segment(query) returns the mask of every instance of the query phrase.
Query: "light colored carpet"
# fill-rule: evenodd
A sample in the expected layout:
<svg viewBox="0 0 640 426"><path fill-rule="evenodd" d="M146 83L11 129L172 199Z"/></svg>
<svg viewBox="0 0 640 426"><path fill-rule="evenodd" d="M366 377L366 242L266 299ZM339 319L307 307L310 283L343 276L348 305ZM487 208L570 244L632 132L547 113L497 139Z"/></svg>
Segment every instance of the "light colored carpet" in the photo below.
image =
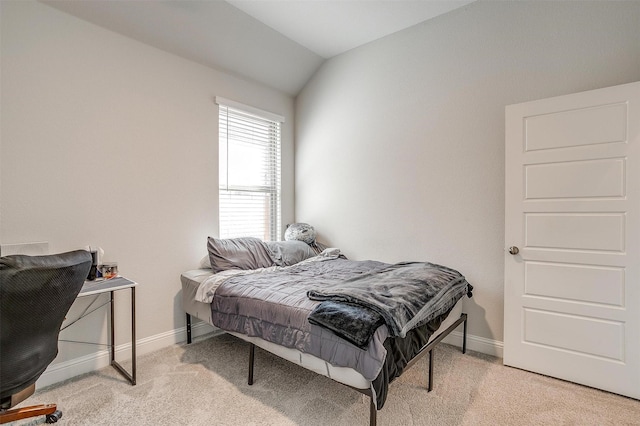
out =
<svg viewBox="0 0 640 426"><path fill-rule="evenodd" d="M22 405L55 401L64 413L60 425L350 425L368 425L369 403L361 394L329 379L306 370L257 348L254 386L247 386L248 344L224 333L189 345L175 345L138 358L138 384L132 387L110 367L38 391ZM435 351L434 390L428 394L426 387L428 356L424 358L390 386L389 396L383 409L378 412L378 425L640 425L640 401L503 366L500 359L472 352L463 355L457 347L441 344Z"/></svg>

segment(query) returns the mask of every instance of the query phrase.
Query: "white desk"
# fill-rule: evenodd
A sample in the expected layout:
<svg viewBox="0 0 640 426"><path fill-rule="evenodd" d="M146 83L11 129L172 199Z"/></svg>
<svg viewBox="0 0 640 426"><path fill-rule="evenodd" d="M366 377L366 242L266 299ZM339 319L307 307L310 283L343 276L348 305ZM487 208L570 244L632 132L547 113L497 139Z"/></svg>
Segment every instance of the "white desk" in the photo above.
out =
<svg viewBox="0 0 640 426"><path fill-rule="evenodd" d="M63 328L64 329L72 325L77 321L105 305L101 305L92 310L87 312L100 294L110 292L110 298L108 302L110 305L110 339L107 345L110 350L110 364L134 386L136 383L136 355L135 312L135 287L139 284L126 278L118 276L107 280L102 279L98 279L94 281L86 281L77 297L83 297L95 295L96 297L81 315L81 316ZM114 292L120 290L126 289L131 288L131 330L132 362L132 369L131 373L127 372L115 359L115 323ZM86 342L74 342L77 343L88 343Z"/></svg>

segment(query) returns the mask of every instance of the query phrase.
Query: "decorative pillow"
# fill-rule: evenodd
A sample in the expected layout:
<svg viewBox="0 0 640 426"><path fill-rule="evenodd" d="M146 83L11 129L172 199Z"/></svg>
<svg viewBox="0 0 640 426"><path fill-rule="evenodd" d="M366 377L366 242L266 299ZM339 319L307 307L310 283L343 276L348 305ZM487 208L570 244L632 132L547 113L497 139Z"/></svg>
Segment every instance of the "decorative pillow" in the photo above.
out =
<svg viewBox="0 0 640 426"><path fill-rule="evenodd" d="M271 253L276 265L281 266L290 266L304 260L316 255L313 249L306 243L301 241L291 240L292 241L269 242L265 242Z"/></svg>
<svg viewBox="0 0 640 426"><path fill-rule="evenodd" d="M214 273L230 269L238 269L247 270L273 266L274 262L267 247L264 242L257 238L250 237L246 237L230 239L219 239L208 236L207 245L211 267Z"/></svg>
<svg viewBox="0 0 640 426"><path fill-rule="evenodd" d="M316 239L316 234L315 229L311 225L304 223L295 223L288 225L284 235L286 241L295 240L302 241L310 245L314 244Z"/></svg>

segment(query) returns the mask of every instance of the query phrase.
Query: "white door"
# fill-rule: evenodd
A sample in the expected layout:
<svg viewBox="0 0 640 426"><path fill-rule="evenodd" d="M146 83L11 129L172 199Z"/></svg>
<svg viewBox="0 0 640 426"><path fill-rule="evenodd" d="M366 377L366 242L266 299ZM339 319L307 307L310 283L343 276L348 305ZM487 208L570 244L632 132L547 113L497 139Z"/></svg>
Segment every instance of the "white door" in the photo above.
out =
<svg viewBox="0 0 640 426"><path fill-rule="evenodd" d="M640 82L515 105L506 107L506 148L505 311L504 364L640 399Z"/></svg>

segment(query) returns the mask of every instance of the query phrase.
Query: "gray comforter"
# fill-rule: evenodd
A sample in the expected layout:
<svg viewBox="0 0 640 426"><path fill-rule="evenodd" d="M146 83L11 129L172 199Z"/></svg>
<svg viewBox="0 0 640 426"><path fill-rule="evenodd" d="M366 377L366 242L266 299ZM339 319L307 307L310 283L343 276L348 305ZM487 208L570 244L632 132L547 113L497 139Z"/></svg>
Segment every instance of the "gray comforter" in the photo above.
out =
<svg viewBox="0 0 640 426"><path fill-rule="evenodd" d="M319 262L305 262L271 272L259 274L233 276L225 280L216 290L211 304L213 324L221 329L258 337L285 347L293 348L320 358L335 366L352 368L369 380L375 379L381 371L386 355L386 350L383 345L389 331L384 326L377 329L366 350L361 349L343 340L327 329L309 323L308 316L320 302L311 300L307 296L307 291L333 285L366 273L385 268L388 264L375 261L351 261L338 258Z"/></svg>
<svg viewBox="0 0 640 426"><path fill-rule="evenodd" d="M224 330L253 336L318 357L335 366L352 368L371 381L377 377L383 367L387 351L384 347L384 341L389 335L390 326L394 335L403 336L406 330L449 311L460 297L467 291L466 282L463 277L451 270L434 269L423 264L391 265L375 261L351 261L339 258L318 262L303 262L293 266L262 274L240 275L229 278L216 289L212 304L212 320L214 325ZM309 322L309 315L321 303L307 298L307 293L317 295L329 290L333 294L347 284L365 283L365 287L375 283L384 287L389 295L398 296L400 291L396 286L416 279L417 273L426 276L433 302L430 306L415 305L416 312L412 315L405 313L400 321L390 320L387 327L376 323L373 335L361 348L348 343L329 330ZM416 298L426 302L423 296L418 297L417 288L411 286L404 296L403 309L407 310L406 299Z"/></svg>

